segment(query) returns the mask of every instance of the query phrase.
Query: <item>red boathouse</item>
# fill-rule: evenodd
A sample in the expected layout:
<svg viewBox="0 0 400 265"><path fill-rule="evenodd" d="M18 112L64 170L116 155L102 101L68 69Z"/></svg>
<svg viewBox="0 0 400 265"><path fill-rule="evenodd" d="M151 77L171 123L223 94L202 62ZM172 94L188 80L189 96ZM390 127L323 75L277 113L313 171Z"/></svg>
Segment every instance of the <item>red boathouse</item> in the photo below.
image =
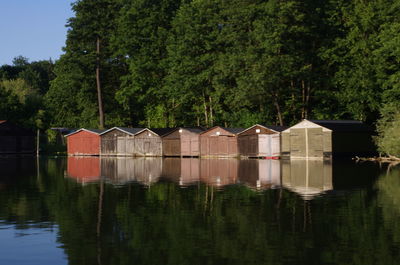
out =
<svg viewBox="0 0 400 265"><path fill-rule="evenodd" d="M83 128L67 135L66 134L67 140L67 151L68 155L77 156L83 156L92 155L96 156L100 154L100 134L105 130L89 129L85 129Z"/></svg>

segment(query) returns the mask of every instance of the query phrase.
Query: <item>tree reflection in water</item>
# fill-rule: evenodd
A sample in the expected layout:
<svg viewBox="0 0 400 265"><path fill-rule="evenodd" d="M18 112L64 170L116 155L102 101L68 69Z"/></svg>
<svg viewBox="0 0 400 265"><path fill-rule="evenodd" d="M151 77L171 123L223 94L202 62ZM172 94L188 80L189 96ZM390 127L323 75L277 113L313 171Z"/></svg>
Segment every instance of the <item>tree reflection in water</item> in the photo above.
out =
<svg viewBox="0 0 400 265"><path fill-rule="evenodd" d="M40 166L40 181L37 180L35 166L30 174L14 176L13 181L2 181L4 189L0 193L0 217L3 223L17 224L21 229L28 224L42 225L52 223L58 226L58 241L70 264L198 264L202 263L255 264L395 264L399 258L400 231L397 222L399 213L396 209L396 188L399 184L395 169L389 176L382 168L383 174L379 176L380 167L369 164L360 165L337 163L332 163L331 184L324 181L316 182L331 188L321 188L322 194L305 199L293 187L298 182L292 181L287 185L284 165L279 162L279 178L275 176L277 168L271 163L273 175L262 176L264 165L252 166L252 162L241 163L224 161L225 172L212 169L215 161L210 160L202 165L202 161L181 162L161 160L162 167L152 166L145 160L140 161L133 174L113 175L111 179L101 173L99 182L84 182L64 177L65 160L43 159ZM128 161L113 164L119 173L121 168L132 168ZM146 172L151 172L151 180L140 173L142 169ZM168 162L173 170L166 172L165 167ZM309 171L309 181L317 175ZM300 181L298 185L303 187L308 182ZM295 176L291 170L289 180ZM244 168L250 168L254 173L250 173ZM298 175L305 176L300 169ZM355 183L351 179L361 180Z"/></svg>

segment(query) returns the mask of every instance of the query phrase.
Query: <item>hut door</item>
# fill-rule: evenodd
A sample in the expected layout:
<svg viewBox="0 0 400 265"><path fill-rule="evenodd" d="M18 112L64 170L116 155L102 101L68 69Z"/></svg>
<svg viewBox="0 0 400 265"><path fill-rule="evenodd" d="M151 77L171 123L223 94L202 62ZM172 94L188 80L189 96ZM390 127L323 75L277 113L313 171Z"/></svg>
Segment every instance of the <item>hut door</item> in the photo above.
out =
<svg viewBox="0 0 400 265"><path fill-rule="evenodd" d="M308 147L309 145L308 152L308 157L323 157L323 135L322 128L308 128L307 134L308 138Z"/></svg>
<svg viewBox="0 0 400 265"><path fill-rule="evenodd" d="M255 149L257 148L252 148L253 153L255 150L256 154L256 155L265 156L270 156L271 154L271 152L270 147L271 149L270 140L270 136L268 135L259 135L258 138L258 144L259 142L258 151L258 155Z"/></svg>
<svg viewBox="0 0 400 265"><path fill-rule="evenodd" d="M124 137L118 137L117 140L117 154L120 155L126 155L126 138Z"/></svg>
<svg viewBox="0 0 400 265"><path fill-rule="evenodd" d="M150 152L150 143L151 142L148 141L144 142L144 152L145 154L149 154Z"/></svg>
<svg viewBox="0 0 400 265"><path fill-rule="evenodd" d="M302 129L297 129L292 128L290 132L290 152L292 157L306 157L306 147L307 149L306 142L306 129L300 128Z"/></svg>
<svg viewBox="0 0 400 265"><path fill-rule="evenodd" d="M271 142L270 140L271 148L271 155L274 156L279 156L280 154L280 136L275 134L276 135L269 135Z"/></svg>

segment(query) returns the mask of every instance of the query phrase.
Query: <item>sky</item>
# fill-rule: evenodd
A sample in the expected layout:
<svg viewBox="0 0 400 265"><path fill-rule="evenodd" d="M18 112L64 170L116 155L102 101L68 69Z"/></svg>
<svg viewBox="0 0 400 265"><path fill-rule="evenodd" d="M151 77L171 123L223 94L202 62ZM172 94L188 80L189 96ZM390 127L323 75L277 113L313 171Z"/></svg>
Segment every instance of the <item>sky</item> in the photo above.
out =
<svg viewBox="0 0 400 265"><path fill-rule="evenodd" d="M8 64L12 64L13 58L20 55L28 58L30 62L34 61L51 59L54 60L58 59L62 52L62 48L65 44L67 29L65 26L67 19L73 16L71 8L71 4L75 0L0 0L0 65Z"/></svg>

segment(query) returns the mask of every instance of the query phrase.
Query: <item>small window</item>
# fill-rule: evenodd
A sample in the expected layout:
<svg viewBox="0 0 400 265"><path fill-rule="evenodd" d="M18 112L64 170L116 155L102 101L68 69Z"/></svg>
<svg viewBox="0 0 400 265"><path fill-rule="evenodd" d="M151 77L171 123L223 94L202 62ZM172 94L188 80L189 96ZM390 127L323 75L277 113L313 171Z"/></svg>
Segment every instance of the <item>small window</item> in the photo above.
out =
<svg viewBox="0 0 400 265"><path fill-rule="evenodd" d="M217 130L216 135L219 136L220 134L219 130L218 132Z"/></svg>
<svg viewBox="0 0 400 265"><path fill-rule="evenodd" d="M256 129L256 133L260 133L260 129Z"/></svg>
<svg viewBox="0 0 400 265"><path fill-rule="evenodd" d="M184 131L181 129L179 129L179 133L182 133Z"/></svg>

